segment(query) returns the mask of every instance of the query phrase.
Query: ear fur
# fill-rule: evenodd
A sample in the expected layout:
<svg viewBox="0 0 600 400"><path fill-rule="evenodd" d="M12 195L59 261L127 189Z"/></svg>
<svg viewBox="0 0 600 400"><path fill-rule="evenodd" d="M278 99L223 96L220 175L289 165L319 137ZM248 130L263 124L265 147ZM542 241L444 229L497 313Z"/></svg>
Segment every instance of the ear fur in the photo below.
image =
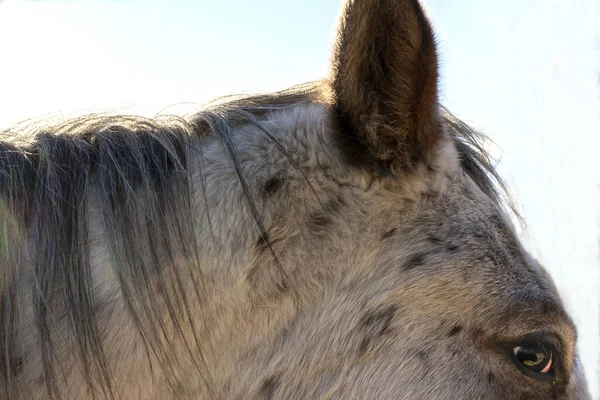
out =
<svg viewBox="0 0 600 400"><path fill-rule="evenodd" d="M405 171L414 169L420 163L428 164L443 135L439 116L438 95L438 71L436 47L433 31L418 0L350 0L346 5L343 15L333 58L332 73L332 90L334 107L343 135L350 135L369 150L378 160Z"/></svg>

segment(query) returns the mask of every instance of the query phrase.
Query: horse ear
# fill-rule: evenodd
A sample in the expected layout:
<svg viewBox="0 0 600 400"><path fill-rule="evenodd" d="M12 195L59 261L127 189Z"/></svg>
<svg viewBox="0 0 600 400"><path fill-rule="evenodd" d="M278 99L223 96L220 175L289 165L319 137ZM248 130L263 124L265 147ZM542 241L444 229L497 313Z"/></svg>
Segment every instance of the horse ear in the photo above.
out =
<svg viewBox="0 0 600 400"><path fill-rule="evenodd" d="M404 170L412 170L417 164L428 162L442 137L442 131L439 115L437 79L438 75L437 55L433 31L418 0L350 0L345 7L334 53L332 71L332 85L334 108L341 124L343 135L352 135L362 146L367 146L376 158Z"/></svg>

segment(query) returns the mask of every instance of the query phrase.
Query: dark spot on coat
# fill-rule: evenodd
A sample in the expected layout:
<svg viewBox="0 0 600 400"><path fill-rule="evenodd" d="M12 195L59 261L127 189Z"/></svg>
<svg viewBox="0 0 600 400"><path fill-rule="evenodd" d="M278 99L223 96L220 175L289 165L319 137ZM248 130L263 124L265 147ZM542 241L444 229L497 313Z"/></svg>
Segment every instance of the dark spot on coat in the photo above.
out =
<svg viewBox="0 0 600 400"><path fill-rule="evenodd" d="M17 357L11 364L12 371L13 375L18 375L23 372L24 366L24 361L22 357Z"/></svg>
<svg viewBox="0 0 600 400"><path fill-rule="evenodd" d="M443 240L437 237L432 236L428 238L428 241L434 244L439 244L443 243Z"/></svg>
<svg viewBox="0 0 600 400"><path fill-rule="evenodd" d="M462 331L462 326L458 325L454 325L450 331L448 332L447 337L451 337L456 335Z"/></svg>
<svg viewBox="0 0 600 400"><path fill-rule="evenodd" d="M254 245L255 252L256 251L261 253L269 250L269 248L268 244L269 240L268 236L264 237L260 236L256 241Z"/></svg>
<svg viewBox="0 0 600 400"><path fill-rule="evenodd" d="M431 248L427 250L419 251L410 256L406 262L404 268L408 270L418 267L424 264L430 258L438 254L441 254L458 249L458 247L453 245L447 245L445 246L438 246ZM437 239L429 238L430 242L431 240L437 241Z"/></svg>
<svg viewBox="0 0 600 400"><path fill-rule="evenodd" d="M405 264L405 269L409 270L420 266L424 264L431 257L441 252L437 249L433 249L426 251L420 251L416 253L409 257L409 258Z"/></svg>
<svg viewBox="0 0 600 400"><path fill-rule="evenodd" d="M339 212L341 207L345 204L345 200L342 199L341 196L336 196L336 198L333 198L328 201L327 202L323 207L325 212L333 214L335 214Z"/></svg>
<svg viewBox="0 0 600 400"><path fill-rule="evenodd" d="M311 230L318 230L326 227L331 224L332 220L331 217L324 212L320 211L312 214L309 217L308 225L310 226Z"/></svg>
<svg viewBox="0 0 600 400"><path fill-rule="evenodd" d="M322 233L323 229L331 225L333 221L333 217L339 214L341 207L347 203L342 199L340 195L335 198L332 198L323 205L322 209L312 213L308 218L308 225L311 230L315 233Z"/></svg>
<svg viewBox="0 0 600 400"><path fill-rule="evenodd" d="M470 332L470 337L472 341L477 342L481 341L483 338L484 332L482 329L478 328L473 328Z"/></svg>
<svg viewBox="0 0 600 400"><path fill-rule="evenodd" d="M279 386L279 378L277 375L273 375L264 380L259 392L259 398L267 400L274 399L277 390Z"/></svg>
<svg viewBox="0 0 600 400"><path fill-rule="evenodd" d="M394 228L383 233L381 237L382 240L386 239L392 236L397 230L398 229Z"/></svg>
<svg viewBox="0 0 600 400"><path fill-rule="evenodd" d="M428 354L425 351L421 350L416 352L416 356L419 360L419 361L423 363L427 363L429 360Z"/></svg>
<svg viewBox="0 0 600 400"><path fill-rule="evenodd" d="M457 251L459 247L460 246L458 246L454 244L448 244L446 248L448 252L453 253Z"/></svg>
<svg viewBox="0 0 600 400"><path fill-rule="evenodd" d="M492 372L488 372L487 377L487 381L488 383L492 382L494 378L494 374Z"/></svg>
<svg viewBox="0 0 600 400"><path fill-rule="evenodd" d="M272 247L277 244L277 240L272 241L267 235L258 238L254 244L252 251L255 259L251 267L247 270L246 275L247 282L254 288L253 292L258 295L265 296L265 293L269 293L269 296L278 296L287 292L290 288L284 268Z"/></svg>
<svg viewBox="0 0 600 400"><path fill-rule="evenodd" d="M283 186L284 180L278 176L274 176L269 179L264 183L263 190L265 197L268 197L273 195Z"/></svg>
<svg viewBox="0 0 600 400"><path fill-rule="evenodd" d="M392 331L391 327L391 323L397 311L397 306L390 306L382 310L379 310L365 314L360 323L360 327L363 333L363 337L359 346L359 354L363 354L384 336L388 334Z"/></svg>

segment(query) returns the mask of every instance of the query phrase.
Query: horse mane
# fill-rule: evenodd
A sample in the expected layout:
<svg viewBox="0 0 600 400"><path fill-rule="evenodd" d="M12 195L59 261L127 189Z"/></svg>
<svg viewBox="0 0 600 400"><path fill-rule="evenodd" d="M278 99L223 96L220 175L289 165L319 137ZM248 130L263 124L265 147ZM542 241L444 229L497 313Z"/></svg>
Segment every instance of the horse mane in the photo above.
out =
<svg viewBox="0 0 600 400"><path fill-rule="evenodd" d="M149 355L157 359L166 372L175 361L168 349L167 326L172 328L202 370L200 345L188 305L192 301L183 289L183 282L195 278L191 268L198 262L192 200L192 179L190 165L195 159L202 160L202 149L198 144L199 138L212 136L224 143L235 168L250 209L264 240L268 239L238 163L231 131L244 123L255 125L271 139L276 141L260 123L271 112L300 104L324 101L321 83L310 83L277 93L247 97L225 97L209 104L206 109L188 118L165 116L151 119L134 116L87 115L57 124L31 123L0 133L0 209L2 216L0 251L0 387L7 398L17 390L15 382L29 351L20 340L22 323L30 322L37 333L49 397L59 397L58 373L53 366L56 359L52 331L58 319L68 324L82 370L92 394L101 391L106 397L114 397L109 370L101 340L102 335L96 319L102 311L93 295L90 259L89 198L95 198L123 299ZM483 146L485 137L443 109L441 115L458 151L462 168L485 193L500 206L514 210L507 190ZM23 299L28 296L33 308L33 322L24 320ZM163 265L175 262L188 259L188 269L182 272L174 268L165 271ZM202 281L194 282L195 296L201 297ZM182 332L191 330L195 335L191 340ZM62 306L58 315L53 315L57 302ZM168 273L170 279L152 279Z"/></svg>

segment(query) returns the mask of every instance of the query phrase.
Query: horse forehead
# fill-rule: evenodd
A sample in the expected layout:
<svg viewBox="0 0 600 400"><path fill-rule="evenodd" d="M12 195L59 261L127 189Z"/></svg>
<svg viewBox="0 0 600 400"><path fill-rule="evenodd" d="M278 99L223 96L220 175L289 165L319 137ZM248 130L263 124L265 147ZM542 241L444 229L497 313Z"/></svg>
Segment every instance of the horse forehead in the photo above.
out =
<svg viewBox="0 0 600 400"><path fill-rule="evenodd" d="M452 177L444 192L431 197L426 195L423 202L414 206L420 209L419 216L410 223L387 227L386 232L395 231L410 248L403 246L403 252L414 252L417 259L421 255L426 258L432 252L447 260L444 264L445 270L460 270L463 275L466 268L471 272L470 280L484 283L490 299L512 305L527 304L540 307L540 312L560 309L561 305L552 282L541 267L523 248L512 227L510 219L498 204L484 194L466 174L459 174ZM328 120L328 109L320 104L303 104L270 114L267 125L292 154L311 166L326 166L347 174L350 168L354 171L352 180L369 181L367 171L356 171L336 148L337 143L331 139L336 135ZM402 201L394 204L389 194L382 196L380 192L389 190L388 185L380 185L380 190L370 190L361 194L376 208L384 211L377 211L386 220L393 213L406 214L407 203ZM440 249L456 248L461 250L448 258ZM350 213L345 216L353 220L360 217L354 213ZM510 289L496 292L497 287ZM399 221L394 216L390 221ZM391 197L398 195L395 190Z"/></svg>
<svg viewBox="0 0 600 400"><path fill-rule="evenodd" d="M467 227L463 231L465 262L473 273L470 278L475 282L481 282L483 289L482 296L483 304L492 305L498 312L498 317L508 323L517 319L524 330L549 325L559 327L562 332L574 332L573 324L567 315L557 290L550 276L540 263L528 253L521 243L507 215L496 204L489 204L480 205L479 211L467 211L469 218L460 215L453 223Z"/></svg>
<svg viewBox="0 0 600 400"><path fill-rule="evenodd" d="M426 201L421 205L416 218L399 228L397 236L402 242L403 252L411 255L413 260L419 259L419 264L426 264L430 260L440 268L441 273L460 274L468 281L483 283L488 291L496 287L509 289L502 292L519 300L534 300L532 296L556 298L556 291L550 278L543 268L523 247L508 216L497 203L481 193L468 178L463 176L449 184L447 192Z"/></svg>

